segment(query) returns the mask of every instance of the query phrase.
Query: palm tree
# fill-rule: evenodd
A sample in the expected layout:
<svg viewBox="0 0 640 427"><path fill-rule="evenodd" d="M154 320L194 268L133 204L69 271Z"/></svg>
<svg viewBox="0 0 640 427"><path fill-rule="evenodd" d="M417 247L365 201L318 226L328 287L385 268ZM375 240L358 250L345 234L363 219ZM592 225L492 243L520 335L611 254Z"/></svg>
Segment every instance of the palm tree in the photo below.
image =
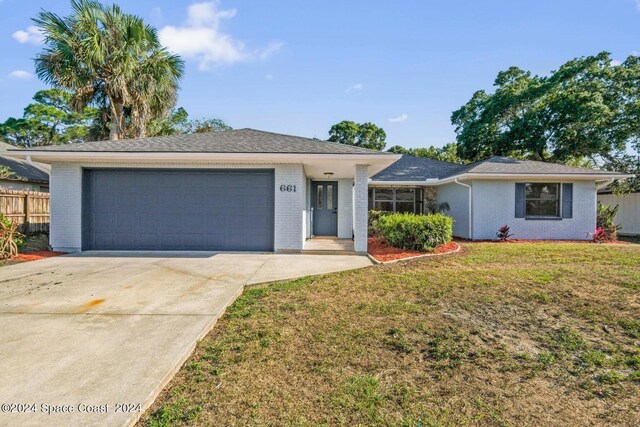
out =
<svg viewBox="0 0 640 427"><path fill-rule="evenodd" d="M108 108L110 120L110 140L126 138L127 116L137 138L145 136L147 124L154 118L167 112L174 106L179 82L184 70L184 63L178 56L170 54L160 43L155 28L147 25L137 16L123 13L118 5L106 6L94 0L71 0L73 13L65 18L43 10L34 21L44 34L46 47L35 59L37 75L44 81L57 87L66 88L73 93L72 105L77 111L92 103Z"/></svg>

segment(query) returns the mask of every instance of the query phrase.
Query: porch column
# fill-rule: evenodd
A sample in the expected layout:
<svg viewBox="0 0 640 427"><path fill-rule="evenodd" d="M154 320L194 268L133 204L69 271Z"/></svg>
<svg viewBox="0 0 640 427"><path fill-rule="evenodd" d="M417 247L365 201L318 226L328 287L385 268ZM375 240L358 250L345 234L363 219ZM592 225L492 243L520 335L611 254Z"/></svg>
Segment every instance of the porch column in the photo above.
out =
<svg viewBox="0 0 640 427"><path fill-rule="evenodd" d="M354 216L354 251L366 253L367 249L368 207L368 165L356 165L355 169L353 202Z"/></svg>

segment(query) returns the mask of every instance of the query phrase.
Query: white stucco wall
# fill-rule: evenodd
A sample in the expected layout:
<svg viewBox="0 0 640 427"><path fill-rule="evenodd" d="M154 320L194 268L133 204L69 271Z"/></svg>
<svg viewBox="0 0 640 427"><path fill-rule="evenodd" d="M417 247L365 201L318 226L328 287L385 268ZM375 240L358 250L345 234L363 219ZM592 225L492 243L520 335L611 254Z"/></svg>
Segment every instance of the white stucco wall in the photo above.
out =
<svg viewBox="0 0 640 427"><path fill-rule="evenodd" d="M142 164L130 163L53 163L50 181L51 202L50 243L54 250L69 252L81 251L82 240L81 236L82 224L82 167L163 168L185 168L185 164L159 163L146 163ZM279 251L302 251L304 239L305 176L302 164L216 164L200 163L198 164L189 164L187 168L219 168L226 169L237 168L256 169L263 168L275 170L275 221L274 250ZM280 185L296 185L297 192L279 192Z"/></svg>
<svg viewBox="0 0 640 427"><path fill-rule="evenodd" d="M354 181L351 179L338 179L338 209L337 228L338 238L351 239L353 234L353 215L352 190Z"/></svg>
<svg viewBox="0 0 640 427"><path fill-rule="evenodd" d="M441 203L445 202L449 204L450 209L446 214L454 218L453 233L454 237L470 238L469 229L469 189L459 184L451 183L437 187L437 203Z"/></svg>
<svg viewBox="0 0 640 427"><path fill-rule="evenodd" d="M587 240L591 238L586 233L593 233L596 225L596 190L594 181L579 181L573 182L573 218L567 218L555 220L534 220L522 218L515 218L515 183L520 181L476 180L472 182L473 190L473 220L472 231L474 240L496 239L496 231L503 225L509 225L515 239L556 239Z"/></svg>

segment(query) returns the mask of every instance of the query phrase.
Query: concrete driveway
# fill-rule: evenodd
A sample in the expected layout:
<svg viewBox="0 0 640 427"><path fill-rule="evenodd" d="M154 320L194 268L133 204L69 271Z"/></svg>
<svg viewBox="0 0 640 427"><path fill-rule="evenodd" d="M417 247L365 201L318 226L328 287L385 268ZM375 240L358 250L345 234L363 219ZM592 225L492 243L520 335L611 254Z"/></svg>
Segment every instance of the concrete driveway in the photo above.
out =
<svg viewBox="0 0 640 427"><path fill-rule="evenodd" d="M362 256L186 253L110 253L88 252L0 268L0 406L0 425L132 425L172 377L192 351L197 341L210 330L229 304L240 294L245 285L370 266L368 258Z"/></svg>

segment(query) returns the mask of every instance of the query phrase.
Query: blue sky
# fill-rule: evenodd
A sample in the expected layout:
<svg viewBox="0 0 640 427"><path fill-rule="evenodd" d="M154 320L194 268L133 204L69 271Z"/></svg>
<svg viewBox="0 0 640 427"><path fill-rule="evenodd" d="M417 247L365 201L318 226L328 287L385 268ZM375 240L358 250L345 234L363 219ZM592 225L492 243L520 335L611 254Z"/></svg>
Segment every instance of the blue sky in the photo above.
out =
<svg viewBox="0 0 640 427"><path fill-rule="evenodd" d="M617 61L640 51L640 0L538 0L534 2L508 0L408 1L276 1L222 0L210 3L169 0L119 1L126 11L139 15L159 29L164 42L188 61L178 101L194 117L219 117L235 128L247 127L325 139L331 125L342 120L370 121L386 129L388 146L399 144L407 147L440 146L455 139L450 113L466 102L477 89L490 89L497 72L514 65L543 75L573 57L609 51ZM20 116L36 90L46 87L33 76L33 58L41 48L38 35L28 28L41 7L65 15L69 9L68 1L20 0L0 0L0 122L11 116Z"/></svg>

